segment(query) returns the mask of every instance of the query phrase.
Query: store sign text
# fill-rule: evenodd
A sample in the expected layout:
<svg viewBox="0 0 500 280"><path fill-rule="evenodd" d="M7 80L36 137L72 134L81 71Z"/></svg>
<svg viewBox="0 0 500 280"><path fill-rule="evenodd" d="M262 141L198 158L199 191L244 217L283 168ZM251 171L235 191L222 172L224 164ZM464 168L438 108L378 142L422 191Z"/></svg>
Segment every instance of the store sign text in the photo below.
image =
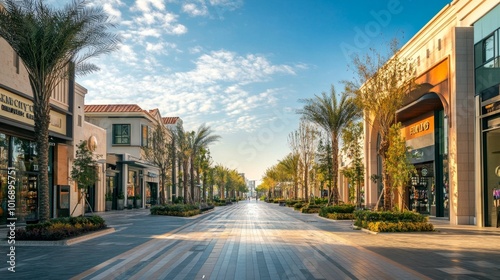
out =
<svg viewBox="0 0 500 280"><path fill-rule="evenodd" d="M2 103L1 108L1 110L15 115L20 117L24 117L31 120L34 120L33 110L33 105L23 102L19 100L6 95L2 93L0 93L0 103Z"/></svg>
<svg viewBox="0 0 500 280"><path fill-rule="evenodd" d="M430 129L430 123L429 121L426 121L419 123L415 125L411 126L409 131L410 135L415 135L422 132L426 131Z"/></svg>
<svg viewBox="0 0 500 280"><path fill-rule="evenodd" d="M32 101L28 99L5 90L0 87L0 116L15 120L29 125L34 126L34 106ZM50 121L49 130L62 134L66 134L66 115L62 113L51 110L50 113Z"/></svg>

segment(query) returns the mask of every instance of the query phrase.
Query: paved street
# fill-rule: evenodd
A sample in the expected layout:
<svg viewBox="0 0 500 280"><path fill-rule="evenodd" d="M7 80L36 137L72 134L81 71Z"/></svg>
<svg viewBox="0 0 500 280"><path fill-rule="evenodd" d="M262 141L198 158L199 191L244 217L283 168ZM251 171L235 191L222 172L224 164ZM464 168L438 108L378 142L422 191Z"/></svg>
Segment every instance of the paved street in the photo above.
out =
<svg viewBox="0 0 500 280"><path fill-rule="evenodd" d="M479 229L472 227L450 227L447 222L433 220L439 231L432 233L389 234L371 234L357 230L352 230L350 221L334 221L321 218L314 214L302 214L290 208L253 200L225 207L217 207L214 211L192 218L150 216L148 210L129 210L101 213L111 227L115 228L116 232L70 246L16 246L16 273L9 273L4 266L0 272L0 279L220 279L497 279L500 274L500 230L491 228Z"/></svg>

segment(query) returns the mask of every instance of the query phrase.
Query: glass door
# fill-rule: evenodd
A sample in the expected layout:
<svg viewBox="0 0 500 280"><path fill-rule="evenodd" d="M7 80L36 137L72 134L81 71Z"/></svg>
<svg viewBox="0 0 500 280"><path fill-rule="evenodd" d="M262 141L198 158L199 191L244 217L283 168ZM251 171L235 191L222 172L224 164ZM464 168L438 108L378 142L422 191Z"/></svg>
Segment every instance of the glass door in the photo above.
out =
<svg viewBox="0 0 500 280"><path fill-rule="evenodd" d="M499 220L500 198L495 195L500 189L500 129L484 132L485 149L484 150L485 154L484 169L485 174L484 191L484 202L485 208L484 210L485 226L498 226Z"/></svg>

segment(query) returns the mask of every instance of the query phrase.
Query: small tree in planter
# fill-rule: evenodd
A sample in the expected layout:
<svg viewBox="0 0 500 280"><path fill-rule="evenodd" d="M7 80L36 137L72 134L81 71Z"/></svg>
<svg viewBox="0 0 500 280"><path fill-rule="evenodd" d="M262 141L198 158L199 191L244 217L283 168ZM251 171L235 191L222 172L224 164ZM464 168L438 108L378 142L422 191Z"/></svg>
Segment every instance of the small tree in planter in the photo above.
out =
<svg viewBox="0 0 500 280"><path fill-rule="evenodd" d="M76 182L77 186L81 193L81 197L80 202L82 205L82 214L84 213L83 209L85 201L87 203L92 213L93 211L90 205L86 199L86 194L88 187L94 185L98 180L97 165L97 161L94 159L93 154L88 147L87 141L83 140L77 146L76 156L73 163L73 167L70 174L72 180ZM77 205L76 205L71 214L72 215L76 209Z"/></svg>
<svg viewBox="0 0 500 280"><path fill-rule="evenodd" d="M117 210L123 210L124 208L124 193L122 192L120 192L117 197Z"/></svg>
<svg viewBox="0 0 500 280"><path fill-rule="evenodd" d="M106 201L106 211L108 211L112 210L113 197L112 193L106 193L105 197Z"/></svg>
<svg viewBox="0 0 500 280"><path fill-rule="evenodd" d="M135 207L137 208L141 208L142 206L142 202L141 197L140 195L136 195L135 198Z"/></svg>

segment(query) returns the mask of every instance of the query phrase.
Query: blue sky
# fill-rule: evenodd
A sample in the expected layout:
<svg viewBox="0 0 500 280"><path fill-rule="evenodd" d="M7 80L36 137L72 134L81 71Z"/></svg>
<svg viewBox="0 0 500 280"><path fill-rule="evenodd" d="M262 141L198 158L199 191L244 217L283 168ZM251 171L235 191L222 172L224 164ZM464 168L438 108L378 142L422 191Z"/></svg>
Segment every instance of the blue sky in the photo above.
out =
<svg viewBox="0 0 500 280"><path fill-rule="evenodd" d="M182 117L186 130L195 130L202 122L208 125L223 139L210 147L213 161L238 170L252 180L260 180L266 169L275 164L290 152L287 142L288 135L298 128L299 116L294 111L303 105L297 100L328 92L333 84L339 94L342 90L339 81L352 79L347 53L352 52L366 52L370 47L384 50L383 45L396 36L404 44L451 0L418 1L414 0L374 0L352 1L317 0L135 0L95 0L113 17L117 25L116 31L123 39L120 50L94 60L101 70L93 74L77 78L77 82L88 89L86 104L137 104L144 109L158 108L164 117Z"/></svg>

